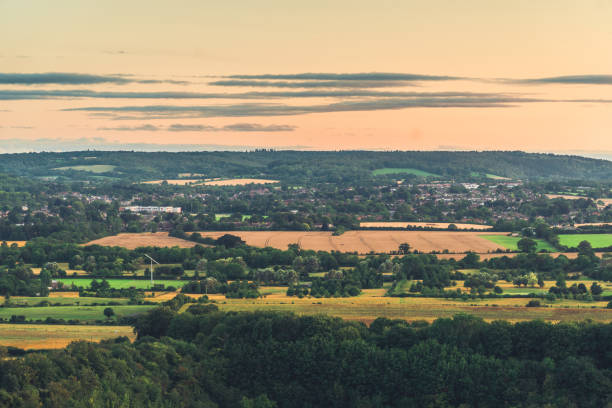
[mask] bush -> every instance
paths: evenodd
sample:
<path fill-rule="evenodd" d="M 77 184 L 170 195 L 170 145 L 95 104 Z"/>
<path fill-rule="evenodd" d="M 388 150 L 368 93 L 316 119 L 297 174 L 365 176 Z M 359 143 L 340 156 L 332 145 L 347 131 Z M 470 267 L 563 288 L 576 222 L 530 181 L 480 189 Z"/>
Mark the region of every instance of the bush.
<path fill-rule="evenodd" d="M 526 307 L 540 307 L 542 306 L 540 301 L 538 300 L 530 300 L 526 305 Z"/>

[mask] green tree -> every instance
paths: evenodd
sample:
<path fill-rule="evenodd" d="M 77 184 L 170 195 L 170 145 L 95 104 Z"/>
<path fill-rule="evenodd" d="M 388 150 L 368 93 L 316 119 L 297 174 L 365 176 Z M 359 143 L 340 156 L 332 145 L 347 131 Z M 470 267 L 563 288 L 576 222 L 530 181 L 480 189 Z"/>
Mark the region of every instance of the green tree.
<path fill-rule="evenodd" d="M 535 252 L 535 251 L 537 247 L 537 243 L 535 240 L 528 238 L 523 238 L 517 242 L 517 246 L 520 251 L 522 252 L 531 253 Z"/>
<path fill-rule="evenodd" d="M 115 314 L 114 310 L 110 307 L 106 307 L 103 312 L 107 319 L 111 319 Z"/>

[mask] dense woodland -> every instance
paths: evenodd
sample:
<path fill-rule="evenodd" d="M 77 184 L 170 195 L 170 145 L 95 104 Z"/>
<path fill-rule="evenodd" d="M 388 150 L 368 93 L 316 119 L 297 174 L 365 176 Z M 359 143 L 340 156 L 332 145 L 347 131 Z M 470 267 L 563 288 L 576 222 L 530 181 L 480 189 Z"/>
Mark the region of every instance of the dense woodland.
<path fill-rule="evenodd" d="M 169 308 L 156 309 L 139 318 L 135 325 L 139 339 L 134 345 L 122 338 L 100 344 L 76 343 L 63 350 L 29 354 L 23 358 L 0 360 L 0 406 L 96 407 L 109 406 L 153 407 L 453 407 L 535 407 L 604 407 L 612 402 L 612 360 L 608 351 L 612 338 L 612 325 L 591 323 L 569 324 L 486 322 L 463 314 L 452 319 L 440 319 L 431 324 L 377 319 L 369 328 L 362 324 L 324 316 L 305 317 L 276 313 L 222 313 L 203 307 L 178 315 Z"/>

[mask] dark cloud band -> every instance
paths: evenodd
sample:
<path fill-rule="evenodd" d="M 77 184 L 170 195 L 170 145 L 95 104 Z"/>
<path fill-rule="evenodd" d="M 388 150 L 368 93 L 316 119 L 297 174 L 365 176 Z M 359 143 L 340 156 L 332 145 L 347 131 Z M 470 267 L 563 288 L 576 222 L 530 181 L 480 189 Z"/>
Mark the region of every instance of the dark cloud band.
<path fill-rule="evenodd" d="M 208 125 L 192 124 L 172 124 L 167 127 L 159 127 L 154 125 L 148 124 L 130 127 L 131 126 L 106 127 L 98 128 L 98 130 L 109 131 L 159 131 L 182 132 L 219 132 L 223 131 L 244 132 L 286 132 L 295 130 L 296 126 L 286 125 L 264 125 L 252 123 L 237 123 L 218 127 Z"/>

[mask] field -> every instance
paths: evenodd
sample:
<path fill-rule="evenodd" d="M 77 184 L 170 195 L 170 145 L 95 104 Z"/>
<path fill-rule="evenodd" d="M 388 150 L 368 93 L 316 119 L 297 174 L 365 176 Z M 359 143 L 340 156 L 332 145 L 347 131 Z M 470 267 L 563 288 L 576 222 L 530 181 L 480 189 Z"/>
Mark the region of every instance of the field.
<path fill-rule="evenodd" d="M 501 253 L 479 253 L 480 259 L 483 260 L 487 260 L 492 258 L 505 256 L 509 257 L 513 257 L 521 254 L 516 252 L 506 253 Z M 573 259 L 578 256 L 578 252 L 567 252 L 565 253 L 556 252 L 552 253 L 548 253 L 549 256 L 555 258 L 561 255 L 565 256 L 569 259 Z M 459 259 L 465 255 L 463 254 L 436 254 L 437 258 L 442 259 L 448 259 L 452 258 Z M 602 258 L 603 252 L 596 252 L 595 255 Z"/>
<path fill-rule="evenodd" d="M 261 299 L 251 300 L 229 299 L 216 295 L 209 296 L 218 301 L 219 308 L 224 311 L 250 311 L 261 310 L 288 311 L 303 315 L 324 314 L 370 323 L 378 317 L 386 317 L 391 319 L 422 320 L 432 321 L 441 317 L 450 317 L 459 313 L 468 313 L 482 318 L 488 321 L 502 319 L 510 321 L 520 321 L 538 319 L 555 322 L 564 321 L 581 321 L 585 319 L 606 322 L 612 321 L 612 310 L 604 309 L 606 302 L 581 303 L 568 300 L 555 303 L 550 307 L 526 308 L 525 304 L 531 299 L 488 299 L 463 301 L 438 298 L 410 298 L 382 297 L 383 289 L 364 290 L 364 295 L 353 298 L 300 298 L 274 295 Z"/>
<path fill-rule="evenodd" d="M 84 322 L 94 322 L 97 320 L 104 320 L 105 318 L 103 311 L 107 306 L 51 306 L 47 307 L 20 307 L 0 308 L 0 317 L 6 320 L 10 319 L 12 315 L 25 316 L 27 320 L 43 320 L 50 317 L 67 320 L 75 319 Z M 141 314 L 154 307 L 150 305 L 128 305 L 126 306 L 111 306 L 114 311 L 117 318 Z"/>
<path fill-rule="evenodd" d="M 413 227 L 433 228 L 442 229 L 447 229 L 450 224 L 454 224 L 459 229 L 465 229 L 486 230 L 492 228 L 490 225 L 476 224 L 450 223 L 421 222 L 360 222 L 360 227 L 365 228 L 407 228 L 408 226 Z"/>
<path fill-rule="evenodd" d="M 234 179 L 218 180 L 206 181 L 200 184 L 211 186 L 232 186 L 254 184 L 266 184 L 279 183 L 279 180 L 256 179 L 248 178 L 242 178 L 240 179 Z"/>
<path fill-rule="evenodd" d="M 54 349 L 63 348 L 72 342 L 82 340 L 96 342 L 104 339 L 113 338 L 121 336 L 128 336 L 132 341 L 136 338 L 132 328 L 128 326 L 98 326 L 90 325 L 86 326 L 80 325 L 43 325 L 21 324 L 0 324 L 0 345 L 16 347 L 23 349 Z"/>
<path fill-rule="evenodd" d="M 145 181 L 141 183 L 144 184 L 162 184 L 164 181 L 168 183 L 166 184 L 173 185 L 186 185 L 199 183 L 202 181 L 199 179 L 163 179 L 165 180 L 161 180 Z"/>
<path fill-rule="evenodd" d="M 150 279 L 108 279 L 107 281 L 112 288 L 119 289 L 123 289 L 133 287 L 139 289 L 151 289 Z M 62 282 L 66 286 L 70 287 L 73 283 L 78 287 L 89 287 L 93 279 L 87 278 L 84 279 L 80 278 L 60 278 L 56 281 Z M 182 287 L 187 281 L 181 280 L 160 280 L 154 279 L 154 284 L 162 284 L 166 287 L 171 286 L 178 288 Z M 101 281 L 101 278 L 96 280 Z"/>
<path fill-rule="evenodd" d="M 511 180 L 510 178 L 499 176 L 492 174 L 487 173 L 486 176 L 487 178 L 495 180 Z"/>
<path fill-rule="evenodd" d="M 114 302 L 122 304 L 127 304 L 129 299 L 119 298 L 109 298 L 87 297 L 79 297 L 78 292 L 51 292 L 49 297 L 24 297 L 14 296 L 9 299 L 12 306 L 17 306 L 21 305 L 26 306 L 35 306 L 45 301 L 51 304 L 72 305 L 77 306 L 75 305 L 83 306 L 90 305 L 95 303 L 99 304 L 103 303 Z M 2 305 L 6 302 L 3 297 L 0 301 L 0 305 Z M 66 296 L 56 296 L 58 295 L 68 295 Z"/>
<path fill-rule="evenodd" d="M 0 244 L 6 243 L 8 247 L 12 245 L 15 244 L 19 247 L 22 247 L 26 245 L 27 241 L 2 241 Z"/>
<path fill-rule="evenodd" d="M 484 253 L 506 248 L 484 238 L 487 234 L 500 235 L 495 233 L 479 232 L 420 231 L 373 231 L 350 231 L 338 236 L 333 236 L 331 232 L 319 231 L 313 232 L 291 231 L 221 231 L 213 232 L 209 231 L 199 232 L 204 237 L 217 238 L 228 233 L 239 236 L 250 245 L 258 247 L 264 247 L 268 246 L 280 249 L 286 249 L 289 244 L 297 243 L 302 249 L 330 251 L 334 250 L 344 252 L 356 252 L 364 254 L 372 252 L 385 253 L 397 250 L 400 244 L 406 242 L 410 244 L 411 248 L 421 252 L 442 251 L 446 249 L 451 252 L 462 253 L 469 251 Z"/>
<path fill-rule="evenodd" d="M 421 170 L 412 168 L 379 168 L 381 169 L 376 169 L 371 172 L 375 176 L 379 175 L 400 174 L 410 174 L 423 177 L 434 176 L 438 175 Z"/>
<path fill-rule="evenodd" d="M 483 237 L 507 249 L 518 250 L 517 243 L 523 238 L 504 235 L 488 235 Z M 552 252 L 556 252 L 556 249 L 546 241 L 539 239 L 535 239 L 537 246 L 536 251 L 545 250 Z"/>
<path fill-rule="evenodd" d="M 580 242 L 585 240 L 589 242 L 593 248 L 603 248 L 607 247 L 612 246 L 612 234 L 559 234 L 560 244 L 569 247 L 577 247 Z"/>
<path fill-rule="evenodd" d="M 54 168 L 53 170 L 67 171 L 68 170 L 84 171 L 98 174 L 102 173 L 111 172 L 117 167 L 113 165 L 77 165 L 75 166 L 69 166 Z"/>
<path fill-rule="evenodd" d="M 612 226 L 612 222 L 597 222 L 595 223 L 578 223 L 574 224 L 575 227 L 594 226 Z"/>
<path fill-rule="evenodd" d="M 566 199 L 568 200 L 585 199 L 589 199 L 588 197 L 576 195 L 564 194 L 546 194 L 547 198 L 551 199 L 560 198 Z M 612 205 L 612 198 L 600 198 L 595 200 L 594 200 L 600 208 L 604 208 L 609 205 Z"/>
<path fill-rule="evenodd" d="M 122 233 L 117 235 L 105 237 L 89 242 L 83 245 L 120 246 L 129 249 L 134 249 L 138 247 L 154 246 L 161 247 L 170 247 L 177 246 L 183 248 L 195 247 L 196 243 L 189 241 L 169 236 L 167 232 L 157 232 L 155 233 Z"/>

